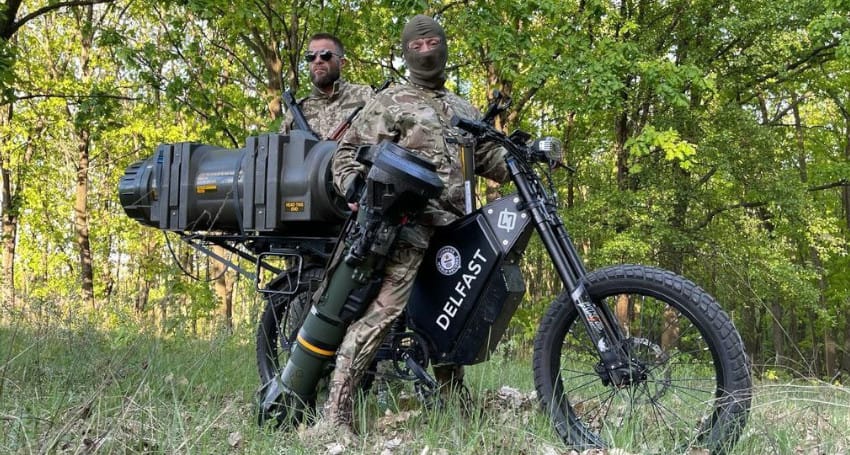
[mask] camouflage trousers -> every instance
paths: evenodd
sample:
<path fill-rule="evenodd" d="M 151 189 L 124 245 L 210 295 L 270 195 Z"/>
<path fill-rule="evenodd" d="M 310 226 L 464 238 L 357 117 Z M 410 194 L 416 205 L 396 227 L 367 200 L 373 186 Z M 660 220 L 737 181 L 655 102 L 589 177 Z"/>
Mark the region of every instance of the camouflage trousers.
<path fill-rule="evenodd" d="M 377 296 L 369 305 L 362 316 L 350 325 L 342 342 L 337 351 L 335 366 L 331 379 L 328 399 L 324 408 L 325 418 L 334 424 L 351 427 L 353 422 L 353 392 L 363 374 L 369 366 L 394 320 L 400 315 L 411 294 L 413 282 L 419 266 L 423 260 L 424 250 L 407 244 L 401 244 L 390 254 L 384 273 L 384 280 Z"/>

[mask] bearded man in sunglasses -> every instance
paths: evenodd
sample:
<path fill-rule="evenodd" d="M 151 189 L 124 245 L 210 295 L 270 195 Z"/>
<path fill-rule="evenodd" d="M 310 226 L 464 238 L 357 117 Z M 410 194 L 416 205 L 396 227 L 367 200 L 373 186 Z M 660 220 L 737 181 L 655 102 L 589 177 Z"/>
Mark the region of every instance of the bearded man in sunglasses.
<path fill-rule="evenodd" d="M 349 83 L 341 79 L 341 71 L 348 61 L 344 56 L 344 46 L 336 36 L 328 33 L 317 33 L 310 38 L 304 58 L 308 64 L 310 78 L 313 86 L 311 94 L 298 103 L 311 129 L 319 135 L 321 139 L 327 139 L 356 109 L 365 105 L 374 94 L 370 86 Z M 280 132 L 287 135 L 294 127 L 292 114 L 288 111 L 281 125 Z"/>

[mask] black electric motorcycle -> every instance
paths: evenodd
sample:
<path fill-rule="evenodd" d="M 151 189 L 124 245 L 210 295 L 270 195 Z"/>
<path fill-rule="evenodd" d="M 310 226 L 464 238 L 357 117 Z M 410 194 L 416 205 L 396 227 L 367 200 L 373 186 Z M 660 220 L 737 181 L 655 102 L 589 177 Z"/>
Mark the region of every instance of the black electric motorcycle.
<path fill-rule="evenodd" d="M 475 210 L 469 203 L 466 216 L 436 231 L 418 274 L 409 304 L 383 343 L 376 360 L 393 368 L 375 368 L 398 378 L 412 380 L 423 401 L 433 399 L 436 383 L 428 373 L 428 365 L 447 364 L 470 365 L 485 361 L 501 339 L 526 290 L 519 263 L 532 233 L 537 232 L 565 289 L 542 316 L 534 343 L 533 372 L 539 401 L 565 443 L 576 448 L 615 447 L 638 453 L 682 453 L 693 447 L 723 453 L 734 445 L 746 422 L 751 400 L 751 379 L 742 341 L 730 318 L 709 294 L 692 282 L 669 271 L 638 265 L 619 265 L 587 273 L 557 211 L 556 191 L 551 186 L 551 171 L 562 167 L 558 141 L 545 138 L 533 141 L 522 131 L 506 135 L 487 122 L 455 118 L 452 123 L 476 143 L 492 142 L 503 146 L 516 192 Z M 148 226 L 175 233 L 189 245 L 255 280 L 268 300 L 257 333 L 257 358 L 260 377 L 259 420 L 280 423 L 295 420 L 281 380 L 289 359 L 300 345 L 299 335 L 336 246 L 347 237 L 346 206 L 329 185 L 330 163 L 337 142 L 320 140 L 304 128 L 288 135 L 266 134 L 248 138 L 245 148 L 235 150 L 188 142 L 160 145 L 153 156 L 129 166 L 119 184 L 120 201 L 127 215 Z M 213 244 L 256 264 L 255 274 L 210 249 Z M 333 351 L 312 345 L 313 353 L 325 355 L 325 376 L 332 368 Z M 485 121 L 507 106 L 496 101 L 484 116 Z M 262 281 L 261 272 L 274 279 Z M 300 404 L 315 407 L 315 401 Z"/>
<path fill-rule="evenodd" d="M 485 361 L 501 339 L 526 290 L 519 263 L 532 233 L 537 232 L 565 288 L 541 318 L 534 344 L 533 369 L 538 398 L 566 445 L 579 448 L 616 447 L 638 453 L 678 453 L 694 448 L 708 448 L 713 453 L 723 453 L 733 446 L 746 422 L 751 396 L 751 379 L 741 339 L 731 320 L 711 295 L 692 282 L 669 271 L 638 265 L 619 265 L 587 273 L 557 211 L 556 191 L 551 186 L 550 172 L 560 166 L 560 145 L 550 137 L 534 141 L 522 131 L 507 136 L 488 123 L 455 117 L 452 125 L 469 133 L 477 143 L 494 142 L 508 150 L 507 163 L 517 192 L 485 206 L 436 231 L 418 274 L 409 304 L 383 343 L 375 361 L 392 364 L 392 377 L 412 380 L 423 400 L 433 396 L 437 384 L 426 371 L 429 364 L 470 365 Z M 324 273 L 324 263 L 313 257 L 295 255 L 299 266 L 280 274 L 268 289 L 268 301 L 257 336 L 257 357 L 262 386 L 260 392 L 260 421 L 284 422 L 293 418 L 276 385 Z"/>

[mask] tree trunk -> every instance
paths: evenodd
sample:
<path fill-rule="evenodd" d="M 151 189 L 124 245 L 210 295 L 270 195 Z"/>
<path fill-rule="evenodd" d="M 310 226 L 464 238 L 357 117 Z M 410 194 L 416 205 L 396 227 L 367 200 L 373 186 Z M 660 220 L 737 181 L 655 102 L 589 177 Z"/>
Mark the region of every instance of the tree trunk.
<path fill-rule="evenodd" d="M 844 316 L 843 347 L 840 363 L 842 370 L 846 372 L 850 372 L 850 318 L 845 310 Z M 844 218 L 844 222 L 845 240 L 850 236 L 850 185 L 845 184 L 842 188 L 842 203 Z M 850 116 L 845 115 L 844 150 L 844 155 L 845 163 L 850 163 Z"/>
<path fill-rule="evenodd" d="M 826 378 L 831 378 L 836 372 L 836 357 L 837 343 L 831 328 L 824 328 L 824 372 Z"/>
<path fill-rule="evenodd" d="M 142 278 L 140 288 L 135 300 L 135 304 L 134 308 L 137 315 L 142 316 L 144 312 L 147 307 L 150 293 L 151 285 L 150 281 L 146 279 Z"/>
<path fill-rule="evenodd" d="M 76 181 L 74 207 L 74 222 L 75 240 L 78 250 L 82 299 L 95 311 L 94 286 L 92 254 L 90 241 L 88 203 L 91 136 L 91 126 L 79 121 L 76 132 L 77 140 Z M 92 5 L 86 5 L 75 11 L 80 32 L 81 46 L 79 57 L 82 80 L 88 83 L 91 79 L 90 55 L 93 45 L 93 17 L 94 11 Z M 73 120 L 75 116 L 69 104 L 67 109 L 69 117 Z"/>
<path fill-rule="evenodd" d="M 636 336 L 640 335 L 631 332 L 631 324 L 635 317 L 635 309 L 634 302 L 628 298 L 628 294 L 622 294 L 616 297 L 615 314 L 620 323 L 625 331 L 625 336 Z"/>
<path fill-rule="evenodd" d="M 277 43 L 273 42 L 265 42 L 263 46 L 262 58 L 265 66 L 267 81 L 268 109 L 272 121 L 282 116 L 281 98 L 282 88 L 282 71 L 283 63 L 277 51 Z"/>
<path fill-rule="evenodd" d="M 280 40 L 276 31 L 270 28 L 267 34 L 255 26 L 250 26 L 250 33 L 241 34 L 242 39 L 262 61 L 266 75 L 266 80 L 257 82 L 265 83 L 268 100 L 267 104 L 271 120 L 276 119 L 282 115 L 281 97 L 283 81 L 283 62 L 278 51 Z M 288 73 L 293 92 L 297 90 L 297 80 L 292 80 L 293 76 L 297 78 L 297 72 L 289 68 Z M 286 43 L 285 48 L 291 49 L 292 40 L 289 36 L 285 37 Z M 299 60 L 295 59 L 291 62 L 297 71 Z M 296 17 L 292 33 L 297 34 L 297 19 Z M 273 13 L 267 3 L 269 12 Z"/>
<path fill-rule="evenodd" d="M 10 305 L 14 304 L 16 296 L 14 285 L 16 246 L 17 240 L 17 230 L 19 218 L 20 202 L 19 194 L 23 191 L 25 181 L 27 181 L 29 165 L 33 160 L 33 155 L 36 148 L 33 142 L 33 138 L 41 136 L 45 128 L 44 122 L 40 120 L 33 127 L 27 139 L 23 157 L 18 158 L 22 164 L 19 168 L 14 170 L 10 168 L 11 157 L 0 156 L 0 182 L 2 182 L 2 189 L 0 213 L 2 213 L 2 242 L 3 246 L 2 279 L 2 301 Z M 0 110 L 0 125 L 10 125 L 12 120 L 14 105 L 10 104 Z"/>
<path fill-rule="evenodd" d="M 14 278 L 14 264 L 18 218 L 14 207 L 10 201 L 11 194 L 9 182 L 10 175 L 7 168 L 1 168 L 3 182 L 2 195 L 3 204 L 2 211 L 2 235 L 3 251 L 2 274 L 2 293 L 4 305 L 14 306 L 15 299 Z"/>
<path fill-rule="evenodd" d="M 823 348 L 824 352 L 823 361 L 820 368 L 815 369 L 813 372 L 816 376 L 819 373 L 830 375 L 834 371 L 835 347 L 835 342 L 832 333 L 832 328 L 828 320 L 823 323 L 823 332 L 824 343 Z M 814 247 L 810 247 L 810 252 L 812 263 L 818 274 L 818 288 L 819 292 L 818 301 L 818 308 L 826 308 L 826 293 L 827 285 L 824 268 L 818 251 Z M 813 347 L 817 346 L 815 332 L 816 328 L 816 324 L 812 324 L 812 335 Z M 813 312 L 812 317 L 817 318 L 817 313 Z M 812 321 L 816 321 L 817 319 L 812 319 Z"/>
<path fill-rule="evenodd" d="M 792 346 L 799 346 L 801 341 L 800 329 L 800 325 L 797 312 L 793 308 L 788 311 L 789 326 L 788 330 L 789 336 L 789 341 Z M 802 362 L 804 360 L 799 358 L 793 359 L 798 362 Z M 799 349 L 794 353 L 799 355 Z"/>
<path fill-rule="evenodd" d="M 221 314 L 223 326 L 227 334 L 232 334 L 234 329 L 233 318 L 233 288 L 234 282 L 232 274 L 224 264 L 214 259 L 210 259 L 214 281 L 214 288 L 221 304 Z M 216 245 L 213 249 L 215 253 L 221 257 L 226 257 L 227 251 Z"/>
<path fill-rule="evenodd" d="M 167 329 L 168 307 L 168 303 L 169 297 L 167 293 L 166 295 L 159 299 L 160 321 L 160 333 L 165 334 Z"/>
<path fill-rule="evenodd" d="M 844 218 L 844 225 L 846 233 L 850 234 L 850 185 L 845 184 L 842 188 L 842 203 Z M 845 132 L 844 157 L 845 163 L 850 164 L 850 116 L 845 119 Z"/>
<path fill-rule="evenodd" d="M 14 277 L 14 264 L 18 216 L 11 181 L 12 173 L 6 157 L 0 154 L 0 178 L 2 185 L 0 197 L 2 218 L 2 242 L 3 246 L 2 263 L 2 303 L 10 308 L 14 306 L 15 300 Z M 0 125 L 6 125 L 11 123 L 14 107 L 10 104 L 2 109 L 6 112 L 0 112 Z"/>
<path fill-rule="evenodd" d="M 568 114 L 566 127 L 564 131 L 563 142 L 564 163 L 570 168 L 575 169 L 576 164 L 572 158 L 572 153 L 568 153 L 572 148 L 572 139 L 575 126 L 575 122 L 576 112 L 574 111 Z M 573 173 L 570 171 L 567 175 L 567 195 L 566 208 L 573 208 L 575 204 L 575 195 L 577 184 L 576 179 Z"/>
<path fill-rule="evenodd" d="M 263 2 L 260 6 L 262 14 L 268 17 L 275 17 L 281 21 L 281 28 L 276 28 L 269 23 L 268 30 L 262 30 L 256 26 L 252 26 L 244 33 L 240 35 L 242 39 L 262 61 L 265 72 L 265 81 L 257 81 L 261 83 L 265 83 L 268 100 L 267 104 L 271 121 L 282 116 L 281 94 L 285 80 L 293 93 L 297 92 L 300 84 L 299 75 L 299 69 L 301 65 L 301 50 L 306 41 L 305 31 L 301 26 L 302 22 L 306 20 L 305 11 L 302 10 L 303 5 L 280 5 L 282 10 L 275 10 L 269 2 Z M 285 14 L 289 14 L 289 21 L 284 20 Z M 281 11 L 286 8 L 290 9 L 289 13 Z M 280 54 L 279 49 L 285 50 L 284 55 Z M 286 65 L 284 68 L 284 57 Z"/>
<path fill-rule="evenodd" d="M 773 318 L 772 329 L 772 335 L 774 355 L 774 364 L 780 366 L 784 364 L 784 347 L 785 333 L 782 326 L 782 318 L 783 310 L 778 298 L 775 298 L 772 303 L 771 310 Z"/>
<path fill-rule="evenodd" d="M 805 183 L 808 181 L 807 166 L 808 156 L 805 149 L 804 132 L 799 111 L 799 99 L 795 93 L 792 97 L 792 110 L 798 151 L 797 156 L 797 164 L 801 182 Z M 824 358 L 820 368 L 815 367 L 813 374 L 823 373 L 830 374 L 834 371 L 835 351 L 835 341 L 828 324 L 824 324 L 823 333 L 824 342 L 823 349 Z M 812 245 L 807 245 L 811 261 L 818 275 L 818 287 L 819 291 L 818 304 L 820 308 L 825 308 L 827 283 L 822 261 L 817 250 Z M 817 340 L 815 324 L 812 324 L 812 334 L 813 350 L 817 345 Z"/>
<path fill-rule="evenodd" d="M 192 277 L 196 277 L 200 276 L 200 266 L 195 259 L 192 249 L 185 245 L 181 245 L 177 256 L 184 270 L 188 270 Z M 192 297 L 187 293 L 180 293 L 177 304 L 174 309 L 174 317 L 178 319 L 181 315 L 185 315 L 192 306 Z M 198 311 L 191 311 L 191 333 L 197 336 L 197 327 Z M 184 281 L 189 281 L 195 279 L 184 275 L 179 278 Z"/>
<path fill-rule="evenodd" d="M 627 114 L 624 112 L 618 115 L 615 121 L 615 143 L 616 171 L 617 181 L 619 190 L 624 191 L 629 190 L 631 186 L 629 182 L 628 152 L 624 146 L 629 137 L 628 119 Z"/>
<path fill-rule="evenodd" d="M 96 310 L 94 295 L 92 255 L 90 240 L 87 202 L 89 189 L 88 180 L 88 171 L 90 163 L 89 151 L 90 147 L 90 135 L 88 130 L 84 129 L 78 132 L 78 150 L 77 173 L 74 208 L 74 218 L 75 238 L 79 255 L 82 298 L 92 309 Z"/>
<path fill-rule="evenodd" d="M 142 316 L 148 307 L 150 296 L 150 292 L 153 284 L 152 277 L 148 275 L 150 273 L 146 267 L 142 266 L 137 269 L 139 283 L 140 281 L 139 291 L 135 300 L 135 310 L 138 316 Z M 153 236 L 145 236 L 142 242 L 142 257 L 138 263 L 143 264 L 147 263 L 152 255 L 155 255 L 158 249 L 158 243 Z"/>
<path fill-rule="evenodd" d="M 486 68 L 487 72 L 487 84 L 486 86 L 488 102 L 492 101 L 490 97 L 494 90 L 501 86 L 501 91 L 504 96 L 511 97 L 512 85 L 509 81 L 501 80 L 498 75 L 498 70 L 495 63 L 492 62 L 487 64 Z M 501 197 L 500 189 L 502 184 L 488 179 L 485 182 L 485 199 L 486 203 L 492 202 Z M 494 126 L 498 129 L 504 129 L 506 119 L 502 116 L 497 116 L 494 120 Z M 484 56 L 485 52 L 482 48 L 481 52 Z"/>
<path fill-rule="evenodd" d="M 671 307 L 667 307 L 664 312 L 665 327 L 662 334 L 661 341 L 661 346 L 664 351 L 667 351 L 677 346 L 680 335 L 680 328 L 678 318 L 678 312 Z"/>
<path fill-rule="evenodd" d="M 808 316 L 810 323 L 808 324 L 810 332 L 811 354 L 809 359 L 809 365 L 810 371 L 808 372 L 809 376 L 818 377 L 821 365 L 819 357 L 820 351 L 819 353 L 820 344 L 818 338 L 816 324 L 814 323 L 817 319 L 817 314 L 813 311 L 809 311 Z"/>
<path fill-rule="evenodd" d="M 758 320 L 759 322 L 758 307 L 754 304 L 747 305 L 744 305 L 741 309 L 742 315 L 744 322 L 744 326 L 748 330 L 743 330 L 741 335 L 745 345 L 745 349 L 752 359 L 760 359 L 760 351 L 761 344 L 759 340 Z"/>
<path fill-rule="evenodd" d="M 850 317 L 845 313 L 844 319 L 843 342 L 843 346 L 842 353 L 840 361 L 840 366 L 842 371 L 846 373 L 850 372 Z"/>

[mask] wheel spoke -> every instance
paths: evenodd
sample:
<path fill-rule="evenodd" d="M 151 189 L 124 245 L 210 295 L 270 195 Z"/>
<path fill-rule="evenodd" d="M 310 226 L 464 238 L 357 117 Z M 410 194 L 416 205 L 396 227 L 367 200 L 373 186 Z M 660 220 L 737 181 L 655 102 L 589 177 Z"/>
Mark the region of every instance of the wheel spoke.
<path fill-rule="evenodd" d="M 746 417 L 748 399 L 728 412 L 721 407 L 729 406 L 729 400 L 718 399 L 720 391 L 748 396 L 750 384 L 742 343 L 728 317 L 711 297 L 693 284 L 671 273 L 642 266 L 618 266 L 588 275 L 588 292 L 596 301 L 609 306 L 609 313 L 615 316 L 625 337 L 621 345 L 627 363 L 611 373 L 615 381 L 597 373 L 599 356 L 567 293 L 558 298 L 564 302 L 552 306 L 540 328 L 535 343 L 535 372 L 539 395 L 546 405 L 551 402 L 557 430 L 568 444 L 583 447 L 614 447 L 636 453 L 675 453 L 700 444 L 711 451 L 722 451 L 735 442 Z"/>

